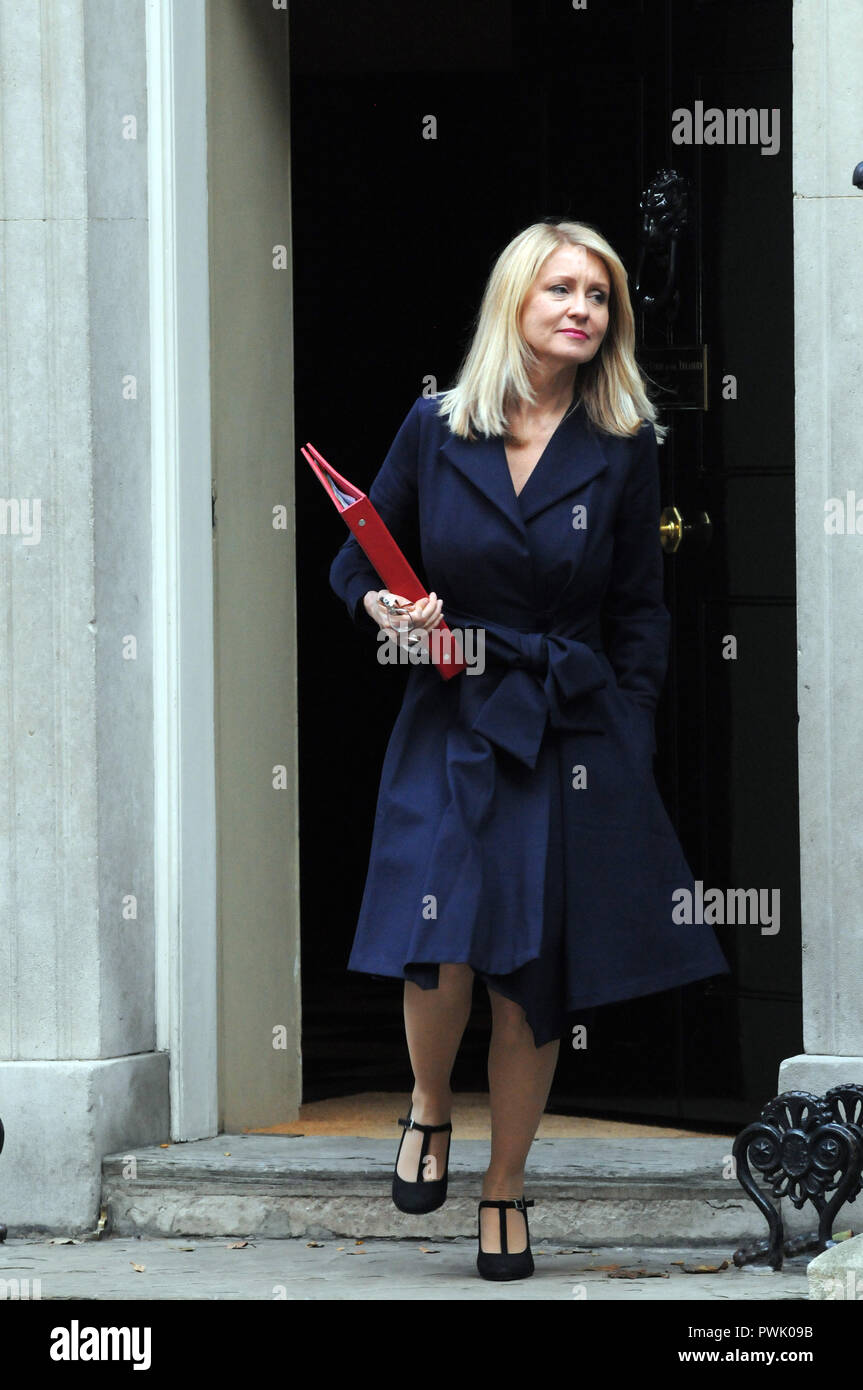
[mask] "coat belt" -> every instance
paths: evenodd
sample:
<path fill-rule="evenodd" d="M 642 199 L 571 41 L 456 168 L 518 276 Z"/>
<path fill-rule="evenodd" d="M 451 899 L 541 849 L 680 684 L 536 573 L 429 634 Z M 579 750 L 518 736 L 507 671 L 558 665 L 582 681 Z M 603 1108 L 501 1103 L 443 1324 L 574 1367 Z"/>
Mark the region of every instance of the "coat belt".
<path fill-rule="evenodd" d="M 524 631 L 448 607 L 446 613 L 448 625 L 462 630 L 473 626 L 484 631 L 486 671 L 500 669 L 500 678 L 471 721 L 471 729 L 534 769 L 546 724 L 557 730 L 604 733 L 603 713 L 589 696 L 607 685 L 607 675 L 597 655 L 602 652 L 597 620 L 588 620 L 567 633 Z M 458 679 L 469 682 L 483 678 L 464 672 Z"/>

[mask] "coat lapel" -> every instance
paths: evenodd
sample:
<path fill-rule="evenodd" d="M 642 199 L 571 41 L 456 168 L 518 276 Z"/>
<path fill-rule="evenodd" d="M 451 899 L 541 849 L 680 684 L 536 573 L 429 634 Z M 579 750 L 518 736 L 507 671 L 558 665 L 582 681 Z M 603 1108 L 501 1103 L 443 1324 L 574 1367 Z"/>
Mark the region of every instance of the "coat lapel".
<path fill-rule="evenodd" d="M 526 529 L 519 502 L 515 495 L 508 469 L 502 437 L 479 436 L 475 441 L 469 441 L 450 432 L 447 427 L 446 438 L 439 451 L 518 531 L 526 540 Z"/>
<path fill-rule="evenodd" d="M 502 437 L 479 436 L 473 443 L 448 431 L 439 452 L 470 481 L 522 535 L 526 536 L 526 522 L 556 502 L 581 488 L 605 469 L 608 461 L 580 404 L 557 428 L 518 497 L 513 488 Z"/>

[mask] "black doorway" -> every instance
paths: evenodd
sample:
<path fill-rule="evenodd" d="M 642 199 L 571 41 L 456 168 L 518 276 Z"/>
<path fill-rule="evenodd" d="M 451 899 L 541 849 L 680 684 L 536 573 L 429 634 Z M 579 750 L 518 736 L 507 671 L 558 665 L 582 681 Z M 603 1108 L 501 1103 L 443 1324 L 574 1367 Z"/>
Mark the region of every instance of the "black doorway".
<path fill-rule="evenodd" d="M 796 764 L 791 107 L 791 4 L 620 0 L 613 8 L 517 0 L 443 0 L 431 10 L 372 0 L 360 9 L 344 0 L 292 0 L 290 11 L 296 430 L 362 486 L 369 486 L 410 403 L 428 383 L 443 390 L 458 367 L 487 274 L 498 251 L 524 224 L 549 216 L 569 216 L 599 225 L 636 279 L 640 194 L 660 168 L 671 166 L 690 180 L 690 215 L 678 270 L 679 306 L 675 321 L 639 316 L 644 355 L 674 347 L 708 347 L 707 410 L 668 410 L 671 435 L 662 451 L 663 505 L 676 505 L 687 523 L 705 511 L 713 524 L 709 546 L 693 531 L 666 561 L 667 599 L 674 621 L 671 668 L 659 712 L 657 779 L 696 876 L 708 886 L 781 889 L 781 929 L 771 936 L 750 925 L 718 927 L 734 976 L 590 1011 L 586 1051 L 563 1047 L 549 1109 L 720 1126 L 744 1121 L 773 1093 L 780 1059 L 802 1051 Z M 363 884 L 381 761 L 403 688 L 403 671 L 381 668 L 327 585 L 328 564 L 346 533 L 305 464 L 297 460 L 304 1099 L 410 1086 L 398 984 L 345 972 Z M 671 113 L 703 101 L 705 107 L 779 109 L 779 152 L 763 155 L 757 145 L 673 145 Z M 484 1090 L 488 1005 L 480 992 L 454 1075 L 454 1089 Z M 346 426 L 362 405 L 362 438 Z M 729 634 L 737 639 L 736 661 L 723 654 Z"/>

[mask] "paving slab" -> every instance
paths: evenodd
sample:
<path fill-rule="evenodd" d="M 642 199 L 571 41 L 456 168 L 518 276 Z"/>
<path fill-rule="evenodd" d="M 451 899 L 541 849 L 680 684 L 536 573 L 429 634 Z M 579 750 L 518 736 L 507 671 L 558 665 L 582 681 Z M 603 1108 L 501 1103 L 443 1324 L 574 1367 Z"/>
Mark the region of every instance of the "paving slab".
<path fill-rule="evenodd" d="M 257 1240 L 236 1248 L 226 1239 L 172 1240 L 155 1237 L 105 1237 L 67 1245 L 11 1238 L 0 1248 L 0 1286 L 6 1298 L 39 1296 L 43 1300 L 109 1300 L 133 1301 L 246 1300 L 281 1301 L 404 1300 L 712 1302 L 808 1300 L 807 1257 L 795 1257 L 778 1273 L 759 1267 L 734 1268 L 728 1246 L 636 1248 L 580 1247 L 549 1241 L 532 1241 L 536 1270 L 532 1278 L 499 1285 L 482 1279 L 475 1273 L 476 1240 L 461 1238 L 433 1241 L 367 1240 L 360 1244 L 335 1239 L 312 1243 L 304 1239 Z M 726 1264 L 716 1272 L 686 1272 L 702 1266 L 716 1267 Z"/>

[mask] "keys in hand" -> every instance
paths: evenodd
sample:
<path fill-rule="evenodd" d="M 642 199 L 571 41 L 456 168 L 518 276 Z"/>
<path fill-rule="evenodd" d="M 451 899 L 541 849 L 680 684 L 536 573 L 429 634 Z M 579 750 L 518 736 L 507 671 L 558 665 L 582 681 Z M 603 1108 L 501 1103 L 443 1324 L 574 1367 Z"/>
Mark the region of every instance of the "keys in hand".
<path fill-rule="evenodd" d="M 367 592 L 365 603 L 366 608 L 382 628 L 388 628 L 406 636 L 408 641 L 416 642 L 422 640 L 421 634 L 438 626 L 442 619 L 442 600 L 432 591 L 427 598 L 411 602 L 403 597 L 385 590 Z"/>

